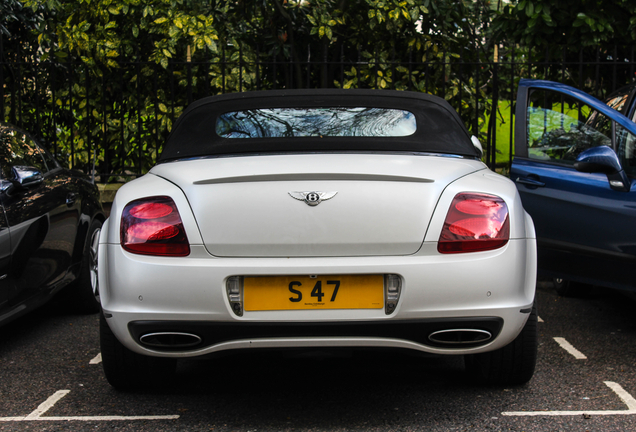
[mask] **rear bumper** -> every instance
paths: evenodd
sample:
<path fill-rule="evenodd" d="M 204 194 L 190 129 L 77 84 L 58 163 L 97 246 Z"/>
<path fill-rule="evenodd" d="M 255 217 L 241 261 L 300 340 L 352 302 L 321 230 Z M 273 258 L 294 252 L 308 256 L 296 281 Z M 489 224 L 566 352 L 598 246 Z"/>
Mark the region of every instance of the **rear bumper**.
<path fill-rule="evenodd" d="M 183 258 L 150 257 L 126 253 L 118 244 L 100 244 L 99 257 L 101 302 L 109 325 L 116 336 L 126 347 L 140 354 L 168 357 L 197 357 L 229 349 L 323 347 L 375 347 L 404 348 L 439 354 L 469 354 L 497 349 L 511 342 L 518 334 L 527 320 L 534 299 L 536 279 L 536 245 L 533 239 L 514 239 L 502 248 L 494 251 L 440 256 L 434 243 L 424 243 L 419 252 L 411 256 L 328 258 L 219 258 L 209 255 L 203 246 L 193 246 L 191 255 Z M 232 312 L 225 285 L 228 277 L 255 275 L 313 275 L 347 274 L 398 274 L 402 280 L 402 293 L 396 309 L 390 316 L 382 309 L 268 311 L 248 312 L 239 317 Z M 438 344 L 428 338 L 432 332 L 445 329 L 474 329 L 488 331 L 492 337 L 475 344 Z M 139 342 L 144 335 L 163 332 L 192 333 L 202 340 L 197 345 L 171 348 Z"/>
<path fill-rule="evenodd" d="M 503 319 L 495 317 L 434 319 L 408 321 L 332 322 L 320 323 L 314 322 L 296 323 L 282 322 L 250 323 L 159 321 L 131 321 L 128 326 L 132 338 L 142 346 L 151 350 L 164 352 L 185 351 L 199 351 L 235 341 L 274 340 L 284 341 L 301 339 L 326 341 L 331 339 L 352 340 L 360 339 L 397 340 L 413 344 L 444 348 L 472 348 L 486 345 L 498 336 L 503 325 Z"/>

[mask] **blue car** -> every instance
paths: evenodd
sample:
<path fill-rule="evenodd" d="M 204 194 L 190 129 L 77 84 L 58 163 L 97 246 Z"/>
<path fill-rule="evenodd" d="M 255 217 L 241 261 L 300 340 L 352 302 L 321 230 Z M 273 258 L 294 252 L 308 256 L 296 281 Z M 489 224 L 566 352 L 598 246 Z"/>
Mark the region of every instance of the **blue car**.
<path fill-rule="evenodd" d="M 537 80 L 521 80 L 516 101 L 515 154 L 511 170 L 511 179 L 516 183 L 525 209 L 533 218 L 537 234 L 539 275 L 554 278 L 558 293 L 565 295 L 576 293 L 577 282 L 636 292 L 636 189 L 635 185 L 636 161 L 635 86 L 626 87 L 611 95 L 605 103 L 573 87 L 553 82 Z"/>

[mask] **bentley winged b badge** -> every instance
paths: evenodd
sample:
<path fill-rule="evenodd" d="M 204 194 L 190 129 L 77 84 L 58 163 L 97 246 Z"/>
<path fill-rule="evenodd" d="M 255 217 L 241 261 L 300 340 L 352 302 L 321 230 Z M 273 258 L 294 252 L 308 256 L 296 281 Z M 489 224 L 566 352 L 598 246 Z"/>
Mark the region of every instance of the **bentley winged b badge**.
<path fill-rule="evenodd" d="M 339 192 L 335 191 L 326 192 L 314 191 L 292 191 L 288 192 L 290 196 L 298 200 L 303 201 L 310 206 L 317 206 L 321 202 L 332 198 Z"/>

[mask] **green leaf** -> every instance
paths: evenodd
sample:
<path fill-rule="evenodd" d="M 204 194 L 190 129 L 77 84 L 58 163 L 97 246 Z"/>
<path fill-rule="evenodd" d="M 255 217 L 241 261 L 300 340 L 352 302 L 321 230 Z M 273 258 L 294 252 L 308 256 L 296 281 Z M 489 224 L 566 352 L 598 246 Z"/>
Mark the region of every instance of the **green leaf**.
<path fill-rule="evenodd" d="M 181 32 L 179 29 L 174 26 L 170 26 L 170 27 L 168 30 L 168 34 L 169 38 L 173 39 L 177 37 Z"/>
<path fill-rule="evenodd" d="M 525 9 L 527 16 L 533 16 L 534 12 L 534 4 L 530 1 L 528 1 Z"/>

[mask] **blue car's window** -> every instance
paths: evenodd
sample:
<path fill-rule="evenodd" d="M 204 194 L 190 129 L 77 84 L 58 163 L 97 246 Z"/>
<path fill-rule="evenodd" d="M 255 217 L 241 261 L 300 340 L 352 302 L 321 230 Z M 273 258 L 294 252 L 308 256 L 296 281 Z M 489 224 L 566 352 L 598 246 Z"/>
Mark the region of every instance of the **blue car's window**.
<path fill-rule="evenodd" d="M 621 164 L 623 168 L 629 175 L 636 176 L 636 136 L 627 131 L 617 123 L 616 128 L 617 153 L 621 161 Z"/>
<path fill-rule="evenodd" d="M 620 112 L 621 112 L 630 94 L 630 91 L 626 90 L 625 91 L 621 91 L 614 94 L 609 97 L 605 102 L 608 106 Z"/>
<path fill-rule="evenodd" d="M 415 116 L 409 111 L 395 109 L 356 107 L 328 107 L 324 108 L 283 108 L 255 109 L 231 112 L 220 115 L 217 119 L 216 126 L 216 133 L 223 138 L 274 138 L 307 137 L 405 137 L 414 134 L 417 128 Z"/>
<path fill-rule="evenodd" d="M 528 127 L 528 154 L 529 158 L 573 165 L 578 155 L 584 150 L 601 145 L 612 146 L 611 134 L 612 120 L 579 101 L 559 93 L 546 90 L 536 90 L 531 92 L 527 115 Z"/>

